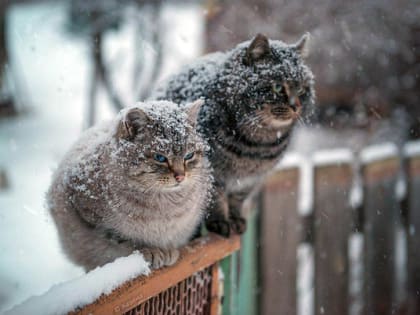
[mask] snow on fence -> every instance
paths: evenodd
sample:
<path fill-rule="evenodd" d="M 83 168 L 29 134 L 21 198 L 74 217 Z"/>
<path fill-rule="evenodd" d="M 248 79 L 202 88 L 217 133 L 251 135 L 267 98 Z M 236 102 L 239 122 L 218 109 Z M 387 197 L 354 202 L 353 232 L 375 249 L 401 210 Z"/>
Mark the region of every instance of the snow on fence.
<path fill-rule="evenodd" d="M 70 314 L 102 315 L 111 314 L 144 315 L 155 314 L 176 315 L 180 314 L 191 315 L 214 315 L 219 314 L 222 293 L 219 281 L 219 261 L 228 256 L 239 249 L 240 243 L 239 237 L 235 236 L 228 239 L 212 234 L 193 241 L 182 249 L 180 259 L 175 265 L 150 272 L 141 255 L 135 253 L 129 257 L 119 258 L 114 262 L 98 268 L 79 278 L 53 287 L 44 295 L 33 297 L 5 313 L 8 314 L 31 314 L 35 315 Z"/>
<path fill-rule="evenodd" d="M 354 154 L 347 149 L 319 152 L 308 158 L 294 155 L 285 158 L 274 175 L 269 178 L 261 192 L 260 205 L 260 255 L 261 289 L 260 314 L 341 314 L 405 314 L 409 315 L 420 314 L 420 238 L 416 235 L 420 229 L 420 141 L 405 144 L 403 151 L 391 144 L 368 147 L 358 154 Z"/>

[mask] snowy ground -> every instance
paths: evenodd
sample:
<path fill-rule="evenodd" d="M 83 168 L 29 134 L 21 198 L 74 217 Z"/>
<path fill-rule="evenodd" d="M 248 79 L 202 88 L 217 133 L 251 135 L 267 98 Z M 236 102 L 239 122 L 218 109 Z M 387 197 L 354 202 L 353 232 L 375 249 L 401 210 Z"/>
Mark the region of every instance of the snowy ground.
<path fill-rule="evenodd" d="M 54 226 L 44 206 L 44 196 L 49 184 L 51 175 L 61 157 L 82 130 L 90 71 L 88 60 L 88 46 L 84 40 L 68 36 L 64 29 L 65 8 L 63 4 L 50 3 L 38 5 L 14 6 L 8 17 L 10 28 L 9 36 L 13 67 L 18 74 L 21 83 L 16 88 L 27 113 L 19 117 L 0 121 L 0 168 L 7 170 L 11 188 L 5 191 L 0 191 L 0 312 L 22 301 L 32 295 L 45 292 L 53 285 L 79 276 L 84 272 L 69 262 L 61 252 Z M 168 5 L 163 11 L 163 20 L 167 29 L 165 37 L 173 39 L 167 51 L 171 53 L 165 57 L 164 75 L 168 74 L 181 64 L 198 55 L 201 51 L 201 34 L 203 30 L 200 8 L 196 6 L 174 8 Z M 133 32 L 129 25 L 109 37 L 110 57 L 115 59 L 127 52 Z M 108 118 L 113 114 L 105 97 L 100 97 L 99 120 Z M 129 70 L 129 58 L 123 58 L 124 62 L 119 67 L 121 72 Z"/>

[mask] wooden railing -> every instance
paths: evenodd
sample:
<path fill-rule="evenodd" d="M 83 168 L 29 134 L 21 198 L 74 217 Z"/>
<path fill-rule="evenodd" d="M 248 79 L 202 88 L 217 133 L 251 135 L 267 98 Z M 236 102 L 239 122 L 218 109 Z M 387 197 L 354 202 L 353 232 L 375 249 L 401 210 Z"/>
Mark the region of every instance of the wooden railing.
<path fill-rule="evenodd" d="M 189 314 L 217 315 L 221 306 L 221 287 L 219 281 L 219 261 L 237 251 L 241 245 L 238 235 L 227 239 L 210 233 L 208 236 L 195 240 L 182 249 L 179 261 L 173 266 L 153 271 L 151 275 L 139 277 L 114 290 L 111 294 L 102 296 L 91 304 L 71 313 L 72 314 L 162 314 L 168 315 Z"/>

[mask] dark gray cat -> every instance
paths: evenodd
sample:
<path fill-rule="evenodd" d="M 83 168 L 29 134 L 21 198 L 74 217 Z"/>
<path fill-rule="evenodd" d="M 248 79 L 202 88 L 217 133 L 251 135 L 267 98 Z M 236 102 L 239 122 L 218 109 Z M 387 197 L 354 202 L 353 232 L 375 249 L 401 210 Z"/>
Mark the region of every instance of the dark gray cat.
<path fill-rule="evenodd" d="M 211 187 L 211 173 L 207 159 L 204 153 L 208 146 L 197 132 L 195 127 L 201 100 L 183 109 L 173 103 L 155 101 L 125 110 L 116 120 L 88 129 L 64 158 L 54 175 L 53 182 L 47 195 L 49 208 L 57 226 L 63 248 L 71 260 L 88 270 L 112 261 L 118 257 L 128 255 L 135 250 L 139 250 L 154 269 L 173 264 L 179 256 L 178 247 L 187 243 L 202 219 Z"/>
<path fill-rule="evenodd" d="M 199 116 L 199 129 L 211 146 L 209 157 L 214 170 L 216 193 L 208 209 L 209 213 L 206 224 L 209 230 L 228 236 L 233 231 L 241 234 L 246 228 L 246 222 L 242 217 L 240 211 L 244 201 L 278 162 L 287 146 L 292 129 L 298 120 L 305 120 L 313 110 L 314 99 L 313 76 L 311 70 L 302 62 L 307 50 L 308 35 L 304 35 L 296 44 L 288 45 L 280 41 L 270 40 L 260 34 L 251 41 L 242 43 L 232 50 L 225 53 L 215 53 L 203 57 L 171 78 L 153 94 L 154 98 L 171 100 L 177 103 L 184 103 L 202 97 L 205 101 Z"/>

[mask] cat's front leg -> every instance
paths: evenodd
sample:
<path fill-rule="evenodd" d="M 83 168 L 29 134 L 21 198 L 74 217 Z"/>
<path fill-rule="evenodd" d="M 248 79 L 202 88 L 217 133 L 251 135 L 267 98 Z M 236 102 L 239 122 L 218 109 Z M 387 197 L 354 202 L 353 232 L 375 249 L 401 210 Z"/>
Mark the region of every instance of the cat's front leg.
<path fill-rule="evenodd" d="M 247 190 L 242 192 L 228 193 L 229 218 L 230 227 L 235 233 L 239 234 L 243 234 L 246 230 L 246 218 L 242 217 L 241 210 L 243 206 L 245 199 L 248 197 L 249 193 Z"/>
<path fill-rule="evenodd" d="M 144 247 L 139 249 L 140 253 L 143 255 L 144 259 L 148 262 L 151 269 L 157 269 L 166 266 L 170 266 L 174 264 L 178 259 L 180 254 L 178 249 L 173 248 L 165 249 L 154 247 Z"/>
<path fill-rule="evenodd" d="M 227 198 L 224 192 L 224 188 L 220 186 L 215 186 L 214 188 L 213 197 L 207 209 L 207 214 L 205 222 L 207 230 L 218 234 L 227 237 L 229 237 L 231 233 L 231 227 L 229 222 L 228 213 L 229 213 L 228 208 Z"/>

